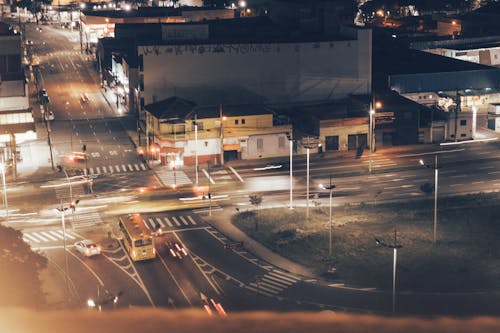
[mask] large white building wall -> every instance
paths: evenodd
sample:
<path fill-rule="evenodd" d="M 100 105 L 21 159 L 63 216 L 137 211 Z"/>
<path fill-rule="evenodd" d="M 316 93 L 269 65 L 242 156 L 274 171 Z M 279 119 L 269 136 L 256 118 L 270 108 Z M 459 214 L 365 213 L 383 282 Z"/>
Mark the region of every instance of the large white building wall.
<path fill-rule="evenodd" d="M 297 43 L 225 44 L 139 46 L 138 52 L 143 58 L 144 90 L 141 94 L 145 105 L 173 96 L 185 98 L 199 104 L 238 103 L 253 103 L 257 102 L 280 103 L 336 99 L 351 94 L 366 94 L 370 93 L 371 67 L 371 30 L 360 30 L 359 35 L 368 34 L 370 38 L 365 37 L 357 40 Z"/>

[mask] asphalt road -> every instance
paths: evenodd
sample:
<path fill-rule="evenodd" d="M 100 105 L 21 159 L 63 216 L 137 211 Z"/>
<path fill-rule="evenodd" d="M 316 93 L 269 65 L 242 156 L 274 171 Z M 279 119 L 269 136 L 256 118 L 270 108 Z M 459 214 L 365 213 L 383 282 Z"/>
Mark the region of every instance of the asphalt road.
<path fill-rule="evenodd" d="M 174 308 L 208 306 L 215 312 L 217 302 L 228 311 L 252 309 L 301 310 L 333 309 L 355 311 L 388 313 L 391 307 L 389 293 L 369 290 L 341 288 L 282 271 L 247 252 L 244 248 L 224 249 L 231 241 L 204 222 L 202 217 L 207 211 L 208 201 L 200 197 L 208 192 L 210 182 L 213 209 L 230 209 L 250 207 L 248 195 L 256 192 L 264 194 L 264 207 L 289 205 L 289 163 L 287 158 L 279 159 L 284 167 L 271 170 L 261 170 L 267 161 L 231 162 L 220 168 L 201 167 L 199 189 L 188 183 L 174 190 L 169 182 L 179 180 L 182 173 L 190 180 L 194 179 L 194 169 L 179 170 L 177 176 L 170 171 L 152 171 L 138 159 L 125 130 L 130 119 L 119 114 L 105 100 L 98 84 L 97 75 L 87 55 L 80 54 L 77 34 L 44 25 L 41 33 L 28 24 L 27 29 L 28 38 L 34 41 L 33 52 L 39 56 L 39 88 L 44 87 L 50 96 L 49 108 L 54 114 L 54 120 L 50 122 L 55 159 L 73 176 L 85 169 L 89 175 L 95 176 L 91 191 L 87 183 L 74 180 L 72 187 L 64 174 L 36 183 L 21 183 L 9 185 L 10 225 L 24 230 L 26 239 L 33 247 L 46 253 L 59 275 L 60 287 L 64 289 L 68 280 L 68 297 L 72 306 L 84 306 L 88 298 L 104 299 L 123 291 L 117 304 L 106 303 L 105 308 L 149 305 Z M 498 142 L 441 147 L 428 146 L 379 151 L 371 155 L 366 152 L 360 159 L 349 153 L 339 159 L 337 155 L 313 156 L 310 165 L 310 200 L 321 200 L 323 205 L 327 203 L 329 191 L 319 191 L 319 184 L 328 184 L 331 175 L 335 185 L 334 204 L 404 200 L 429 196 L 419 188 L 424 184 L 434 182 L 433 157 L 438 156 L 440 196 L 500 190 L 500 148 Z M 122 247 L 105 248 L 100 258 L 82 258 L 71 246 L 73 242 L 86 237 L 105 240 L 118 214 L 143 212 L 144 221 L 160 218 L 167 233 L 157 239 L 158 258 L 150 262 L 132 263 Z M 438 313 L 453 314 L 496 313 L 497 294 L 438 295 L 404 294 L 398 297 L 400 313 Z M 294 156 L 293 169 L 294 205 L 306 205 L 306 165 L 304 156 Z M 70 197 L 81 199 L 74 214 L 67 214 L 68 235 L 72 237 L 65 256 L 62 241 L 60 216 L 53 209 L 67 203 Z M 181 260 L 170 257 L 164 243 L 166 239 L 183 242 L 191 255 Z M 74 163 L 68 158 L 76 151 L 81 152 L 85 143 L 88 160 Z M 421 158 L 431 168 L 425 168 L 418 163 Z M 80 100 L 83 93 L 88 95 L 89 101 Z"/>

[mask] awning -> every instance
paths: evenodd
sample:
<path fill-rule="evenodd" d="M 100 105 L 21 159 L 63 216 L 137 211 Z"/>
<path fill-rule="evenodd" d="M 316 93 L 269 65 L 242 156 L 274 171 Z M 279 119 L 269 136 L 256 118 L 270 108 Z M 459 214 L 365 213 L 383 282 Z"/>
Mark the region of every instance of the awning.
<path fill-rule="evenodd" d="M 223 146 L 223 150 L 225 151 L 240 150 L 240 145 L 239 143 L 237 144 L 224 144 Z"/>

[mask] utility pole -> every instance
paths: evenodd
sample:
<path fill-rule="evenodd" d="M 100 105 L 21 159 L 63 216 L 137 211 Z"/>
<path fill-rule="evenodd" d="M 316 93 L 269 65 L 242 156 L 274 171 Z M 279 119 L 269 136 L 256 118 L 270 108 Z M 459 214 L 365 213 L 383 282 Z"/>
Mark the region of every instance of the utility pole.
<path fill-rule="evenodd" d="M 220 132 L 221 150 L 221 165 L 224 165 L 224 139 L 223 124 L 224 116 L 223 118 L 222 108 L 222 104 L 220 104 L 220 110 L 219 108 L 220 114 Z"/>

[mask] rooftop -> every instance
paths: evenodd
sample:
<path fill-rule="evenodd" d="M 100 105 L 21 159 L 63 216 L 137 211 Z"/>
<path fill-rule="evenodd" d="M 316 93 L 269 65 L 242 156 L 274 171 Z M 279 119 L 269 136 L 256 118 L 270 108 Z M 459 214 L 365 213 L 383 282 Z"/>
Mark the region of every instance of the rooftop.
<path fill-rule="evenodd" d="M 374 49 L 374 68 L 379 68 L 388 74 L 396 75 L 401 74 L 439 73 L 446 72 L 475 71 L 473 70 L 496 70 L 495 68 L 488 66 L 446 57 L 417 50 L 393 47 L 382 48 Z"/>

